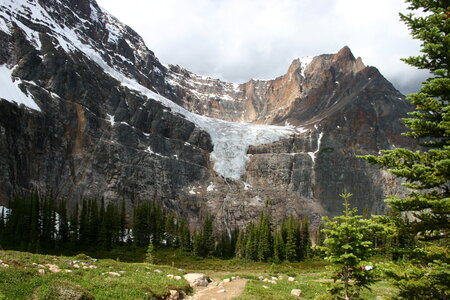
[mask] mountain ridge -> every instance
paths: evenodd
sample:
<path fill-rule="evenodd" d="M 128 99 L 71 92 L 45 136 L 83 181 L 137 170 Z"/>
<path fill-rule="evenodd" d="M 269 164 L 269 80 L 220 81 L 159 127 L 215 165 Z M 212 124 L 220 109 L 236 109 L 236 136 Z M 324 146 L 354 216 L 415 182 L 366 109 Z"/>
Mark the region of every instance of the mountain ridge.
<path fill-rule="evenodd" d="M 375 153 L 382 149 L 409 143 L 400 134 L 404 129 L 399 120 L 409 109 L 402 96 L 374 67 L 366 67 L 345 47 L 335 55 L 318 55 L 304 67 L 300 60 L 292 63 L 287 74 L 270 81 L 252 81 L 239 85 L 206 78 L 172 66 L 164 67 L 135 32 L 100 8 L 93 0 L 75 1 L 37 1 L 11 0 L 10 5 L 0 4 L 0 41 L 5 46 L 0 52 L 0 65 L 8 67 L 12 74 L 2 77 L 3 82 L 15 82 L 24 94 L 33 98 L 41 111 L 33 111 L 13 103 L 14 99 L 0 100 L 0 184 L 0 200 L 5 203 L 12 194 L 37 189 L 54 192 L 59 196 L 69 199 L 72 207 L 82 198 L 99 197 L 115 202 L 125 199 L 129 208 L 139 201 L 154 200 L 186 217 L 192 226 L 197 226 L 204 215 L 214 213 L 216 224 L 228 231 L 257 217 L 269 199 L 273 203 L 271 210 L 277 219 L 290 214 L 309 216 L 314 224 L 318 224 L 321 215 L 336 214 L 339 210 L 338 195 L 344 188 L 355 193 L 355 205 L 361 208 L 367 206 L 374 212 L 383 212 L 383 197 L 392 190 L 401 190 L 391 175 L 356 159 L 355 154 Z M 243 120 L 257 124 L 231 122 Z M 184 79 L 195 78 L 193 83 Z"/>

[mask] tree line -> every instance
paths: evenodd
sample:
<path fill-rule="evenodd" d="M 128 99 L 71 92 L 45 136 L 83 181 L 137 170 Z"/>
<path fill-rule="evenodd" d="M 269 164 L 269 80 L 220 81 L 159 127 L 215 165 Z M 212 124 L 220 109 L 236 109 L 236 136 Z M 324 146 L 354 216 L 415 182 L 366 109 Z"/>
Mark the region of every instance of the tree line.
<path fill-rule="evenodd" d="M 44 195 L 35 191 L 29 194 L 16 196 L 9 201 L 8 208 L 4 207 L 0 212 L 0 248 L 11 249 L 40 253 L 55 250 L 69 249 L 79 251 L 93 249 L 110 250 L 117 246 L 128 245 L 134 247 L 147 247 L 151 244 L 151 249 L 166 248 L 180 249 L 200 257 L 213 256 L 223 258 L 236 258 L 258 261 L 296 261 L 305 259 L 311 256 L 311 245 L 308 218 L 284 218 L 276 227 L 268 210 L 261 213 L 258 222 L 251 223 L 243 230 L 236 229 L 217 235 L 213 223 L 213 218 L 208 215 L 204 218 L 200 230 L 190 231 L 185 220 L 154 201 L 145 201 L 135 205 L 127 218 L 126 203 L 107 203 L 102 199 L 86 199 L 75 205 L 69 213 L 66 200 L 57 199 L 51 193 Z"/>

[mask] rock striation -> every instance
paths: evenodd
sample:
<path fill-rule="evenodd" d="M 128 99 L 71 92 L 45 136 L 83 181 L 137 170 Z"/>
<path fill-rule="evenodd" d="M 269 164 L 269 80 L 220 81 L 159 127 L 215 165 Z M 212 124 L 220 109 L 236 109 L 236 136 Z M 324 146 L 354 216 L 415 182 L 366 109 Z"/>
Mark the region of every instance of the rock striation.
<path fill-rule="evenodd" d="M 389 174 L 358 159 L 354 155 L 374 153 L 397 146 L 408 146 L 409 141 L 400 135 L 405 129 L 399 120 L 411 109 L 403 100 L 403 96 L 374 67 L 366 66 L 345 47 L 337 53 L 294 60 L 285 75 L 269 81 L 254 80 L 241 84 L 229 83 L 192 73 L 178 66 L 163 66 L 135 32 L 99 7 L 94 0 L 11 0 L 0 5 L 0 84 L 4 90 L 0 94 L 0 204 L 5 204 L 10 195 L 34 189 L 54 192 L 57 196 L 69 199 L 72 207 L 83 197 L 102 197 L 107 201 L 117 202 L 125 199 L 130 209 L 135 202 L 154 200 L 186 217 L 193 227 L 198 225 L 206 213 L 214 214 L 218 227 L 226 231 L 244 225 L 259 215 L 270 200 L 273 216 L 306 215 L 317 224 L 321 215 L 336 215 L 342 210 L 338 194 L 345 190 L 352 192 L 354 205 L 378 213 L 384 210 L 383 197 L 392 191 L 402 192 L 397 181 Z"/>

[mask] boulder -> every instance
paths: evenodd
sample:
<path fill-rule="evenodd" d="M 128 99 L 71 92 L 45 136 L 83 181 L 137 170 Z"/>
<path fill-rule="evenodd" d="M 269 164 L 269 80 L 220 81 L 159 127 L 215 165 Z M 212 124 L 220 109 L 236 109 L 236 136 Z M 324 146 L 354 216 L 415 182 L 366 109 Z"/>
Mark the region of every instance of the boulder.
<path fill-rule="evenodd" d="M 203 286 L 207 286 L 211 281 L 209 277 L 204 274 L 200 273 L 188 273 L 183 276 L 186 281 L 188 281 L 189 285 L 192 287 Z"/>

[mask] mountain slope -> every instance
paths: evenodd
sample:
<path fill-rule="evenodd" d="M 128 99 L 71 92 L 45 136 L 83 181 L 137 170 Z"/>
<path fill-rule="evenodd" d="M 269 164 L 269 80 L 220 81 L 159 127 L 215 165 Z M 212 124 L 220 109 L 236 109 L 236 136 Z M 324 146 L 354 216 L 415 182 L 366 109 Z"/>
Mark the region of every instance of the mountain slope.
<path fill-rule="evenodd" d="M 294 61 L 286 75 L 271 81 L 252 81 L 241 85 L 226 83 L 197 75 L 178 67 L 162 65 L 135 32 L 102 9 L 92 0 L 72 1 L 12 0 L 0 5 L 0 78 L 2 87 L 9 87 L 0 95 L 0 144 L 0 200 L 4 202 L 13 193 L 37 188 L 70 199 L 73 207 L 82 197 L 103 197 L 107 201 L 126 199 L 129 206 L 138 201 L 156 200 L 184 215 L 195 225 L 205 213 L 214 213 L 216 222 L 227 230 L 243 225 L 264 209 L 267 200 L 271 200 L 274 215 L 279 217 L 290 214 L 309 215 L 317 222 L 320 215 L 336 213 L 338 193 L 345 189 L 354 192 L 358 207 L 369 206 L 374 212 L 382 210 L 382 199 L 385 193 L 398 187 L 389 176 L 355 158 L 355 154 L 373 153 L 393 145 L 406 144 L 398 134 L 403 129 L 398 120 L 409 108 L 397 98 L 403 98 L 373 67 L 365 67 L 360 59 L 356 61 L 347 47 L 335 55 L 323 55 L 311 59 Z M 244 121 L 260 124 L 238 123 L 230 121 Z"/>

